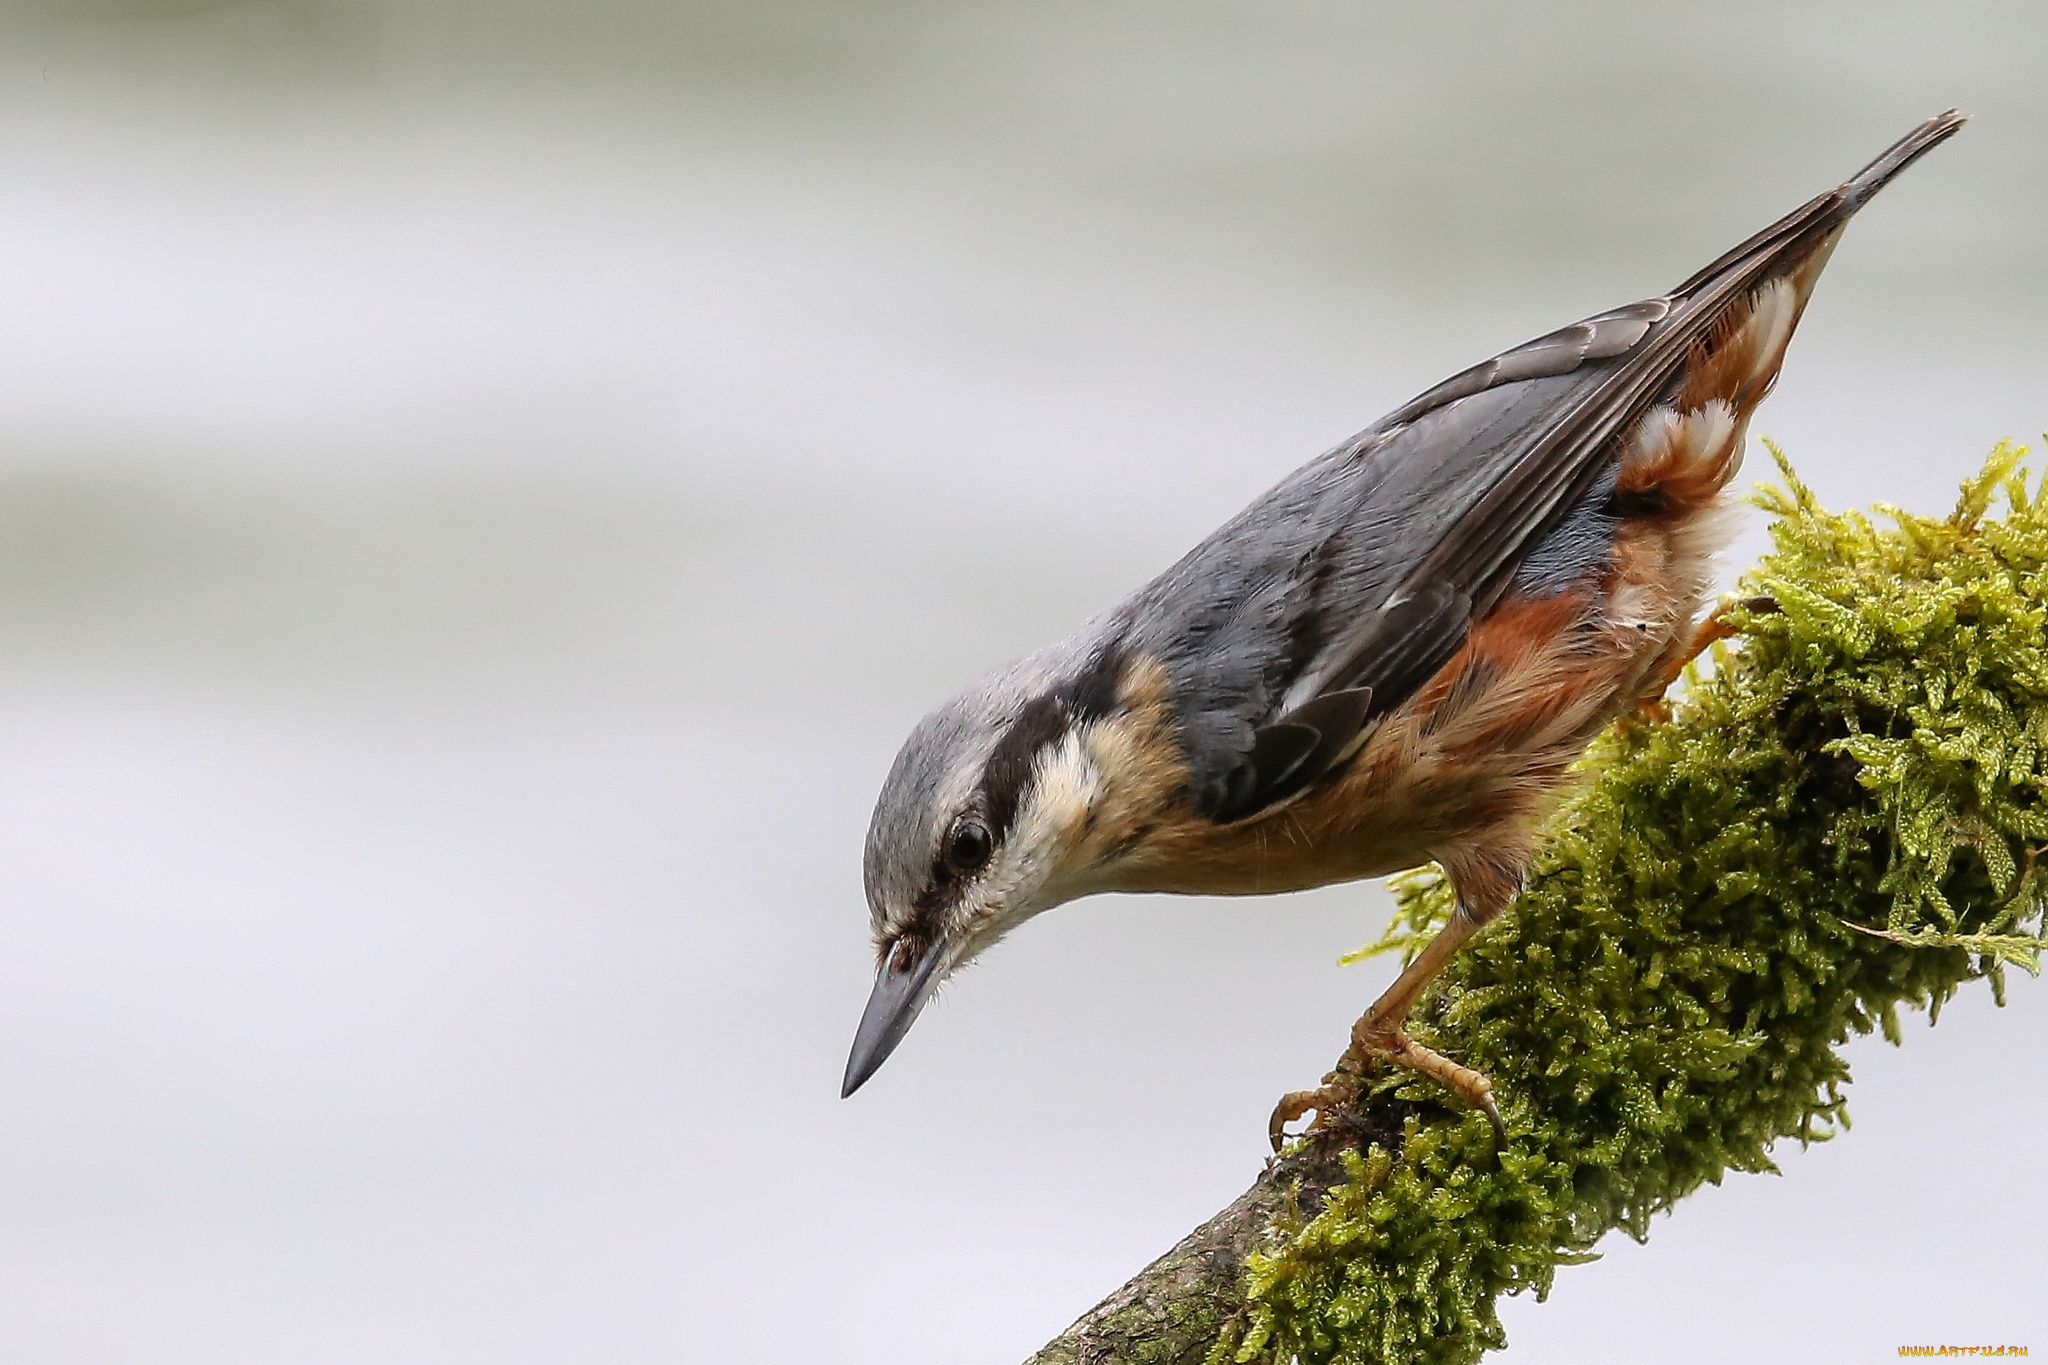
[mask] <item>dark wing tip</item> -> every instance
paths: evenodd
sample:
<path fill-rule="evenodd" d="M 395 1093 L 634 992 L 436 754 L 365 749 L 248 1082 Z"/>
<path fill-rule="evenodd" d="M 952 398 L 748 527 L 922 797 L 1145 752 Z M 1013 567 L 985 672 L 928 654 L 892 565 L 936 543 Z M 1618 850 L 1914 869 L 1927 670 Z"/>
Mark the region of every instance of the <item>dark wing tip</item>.
<path fill-rule="evenodd" d="M 1232 823 L 1285 801 L 1329 771 L 1351 745 L 1371 715 L 1372 689 L 1358 688 L 1320 695 L 1258 730 L 1249 758 L 1233 773 L 1229 786 L 1205 813 L 1217 824 Z"/>
<path fill-rule="evenodd" d="M 1251 779 L 1235 792 L 1221 819 L 1230 820 L 1271 803 L 1275 791 L 1288 789 L 1321 745 L 1323 735 L 1312 724 L 1296 723 L 1289 717 L 1259 729 L 1248 759 Z"/>

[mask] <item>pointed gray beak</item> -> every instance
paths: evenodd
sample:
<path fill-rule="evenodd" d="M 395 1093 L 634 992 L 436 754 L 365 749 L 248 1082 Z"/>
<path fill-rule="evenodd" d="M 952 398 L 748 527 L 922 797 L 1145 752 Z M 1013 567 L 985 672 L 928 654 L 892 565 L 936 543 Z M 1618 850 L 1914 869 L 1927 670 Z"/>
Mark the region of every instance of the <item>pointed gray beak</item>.
<path fill-rule="evenodd" d="M 850 1096 L 873 1075 L 899 1044 L 938 984 L 938 968 L 947 953 L 944 938 L 935 942 L 908 970 L 896 971 L 893 951 L 883 961 L 870 997 L 859 1024 L 844 1075 L 841 1098 Z"/>

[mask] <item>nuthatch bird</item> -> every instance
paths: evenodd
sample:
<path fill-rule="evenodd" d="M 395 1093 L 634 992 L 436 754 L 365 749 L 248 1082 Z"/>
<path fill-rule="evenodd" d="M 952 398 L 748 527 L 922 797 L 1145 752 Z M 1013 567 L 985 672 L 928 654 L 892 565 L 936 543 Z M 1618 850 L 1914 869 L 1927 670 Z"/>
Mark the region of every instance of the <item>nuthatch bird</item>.
<path fill-rule="evenodd" d="M 1378 876 L 1435 860 L 1457 892 L 1453 917 L 1353 1028 L 1351 1044 L 1320 1090 L 1283 1097 L 1270 1130 L 1315 1111 L 1319 1125 L 1358 1093 L 1366 1060 L 1377 1057 L 1434 1077 L 1502 1125 L 1487 1078 L 1407 1038 L 1403 1026 L 1421 991 L 1462 943 L 1504 911 L 1530 871 L 1534 830 L 1584 747 L 1621 712 L 1656 699 L 1714 633 L 1712 559 L 1733 530 L 1728 483 L 1739 466 L 1748 420 L 1773 384 L 1812 287 L 1849 219 L 1898 173 L 1962 126 L 1954 110 L 1923 123 L 1859 173 L 1718 258 L 1668 293 L 1590 317 L 1458 373 L 1287 477 L 1151 582 L 1062 641 L 992 674 L 922 719 L 896 758 L 871 821 L 863 868 L 880 968 L 843 1077 L 849 1095 L 887 1059 L 942 980 L 1033 915 L 1095 892 L 1265 895 Z"/>

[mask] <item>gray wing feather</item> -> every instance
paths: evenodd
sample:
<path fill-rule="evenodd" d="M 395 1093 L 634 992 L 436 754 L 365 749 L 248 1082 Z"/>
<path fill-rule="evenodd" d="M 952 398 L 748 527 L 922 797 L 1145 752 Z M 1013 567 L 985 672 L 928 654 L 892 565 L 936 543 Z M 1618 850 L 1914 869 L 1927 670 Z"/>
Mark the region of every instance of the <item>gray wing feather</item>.
<path fill-rule="evenodd" d="M 1405 701 L 1451 658 L 1536 549 L 1612 475 L 1616 437 L 1679 383 L 1686 357 L 1729 306 L 1815 248 L 1888 180 L 1961 124 L 1946 114 L 1917 129 L 1855 178 L 1755 235 L 1669 294 L 1612 310 L 1523 344 L 1443 381 L 1349 442 L 1307 465 L 1227 524 L 1118 613 L 1134 639 L 1166 662 L 1174 678 L 1192 799 L 1211 819 L 1234 821 L 1285 800 L 1354 752 L 1365 728 Z"/>
<path fill-rule="evenodd" d="M 1586 361 L 1608 359 L 1625 353 L 1641 340 L 1651 325 L 1668 314 L 1671 300 L 1657 297 L 1589 318 L 1514 348 L 1445 380 L 1382 420 L 1382 426 L 1404 424 L 1445 405 L 1504 384 L 1571 373 Z"/>

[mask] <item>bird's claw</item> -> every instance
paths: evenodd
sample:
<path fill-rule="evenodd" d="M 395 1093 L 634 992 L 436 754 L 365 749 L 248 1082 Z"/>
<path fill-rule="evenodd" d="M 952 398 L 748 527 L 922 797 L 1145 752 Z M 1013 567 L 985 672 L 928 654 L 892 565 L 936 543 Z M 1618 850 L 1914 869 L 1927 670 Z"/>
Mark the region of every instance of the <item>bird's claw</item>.
<path fill-rule="evenodd" d="M 1507 1130 L 1497 1105 L 1490 1092 L 1481 1098 L 1477 1106 L 1488 1118 L 1494 1133 L 1497 1147 L 1505 1149 L 1507 1142 Z"/>
<path fill-rule="evenodd" d="M 1507 1133 L 1489 1078 L 1411 1040 L 1398 1025 L 1391 1025 L 1369 1014 L 1354 1027 L 1353 1044 L 1317 1090 L 1291 1092 L 1280 1099 L 1269 1120 L 1269 1138 L 1276 1153 L 1289 1137 L 1284 1126 L 1312 1112 L 1317 1116 L 1298 1136 L 1326 1131 L 1340 1124 L 1342 1111 L 1354 1103 L 1364 1087 L 1358 1070 L 1366 1057 L 1377 1057 L 1435 1079 L 1487 1116 L 1499 1146 L 1506 1147 Z"/>
<path fill-rule="evenodd" d="M 1269 1139 L 1275 1153 L 1279 1152 L 1288 1138 L 1326 1130 L 1334 1125 L 1336 1112 L 1357 1098 L 1360 1089 L 1355 1082 L 1339 1081 L 1333 1078 L 1315 1090 L 1291 1092 L 1283 1096 L 1276 1105 L 1269 1120 Z M 1316 1116 L 1301 1134 L 1290 1135 L 1285 1130 L 1286 1125 L 1311 1113 Z"/>

